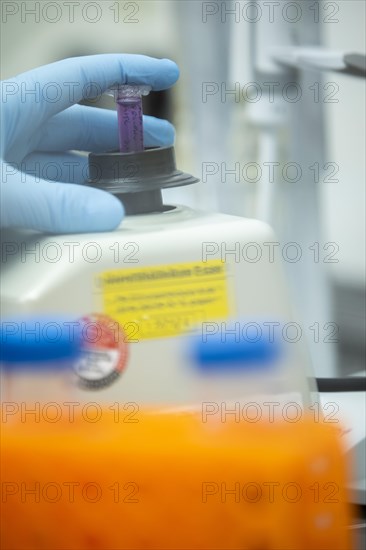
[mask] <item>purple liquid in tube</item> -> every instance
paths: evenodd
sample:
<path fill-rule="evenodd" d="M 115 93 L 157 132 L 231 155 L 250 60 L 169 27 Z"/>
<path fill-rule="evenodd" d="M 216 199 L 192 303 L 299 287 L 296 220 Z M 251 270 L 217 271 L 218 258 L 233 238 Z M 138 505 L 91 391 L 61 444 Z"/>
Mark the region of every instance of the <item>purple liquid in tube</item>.
<path fill-rule="evenodd" d="M 129 97 L 121 97 L 117 99 L 118 126 L 119 132 L 119 138 L 120 152 L 124 152 L 122 153 L 144 151 L 143 133 L 142 97 Z"/>

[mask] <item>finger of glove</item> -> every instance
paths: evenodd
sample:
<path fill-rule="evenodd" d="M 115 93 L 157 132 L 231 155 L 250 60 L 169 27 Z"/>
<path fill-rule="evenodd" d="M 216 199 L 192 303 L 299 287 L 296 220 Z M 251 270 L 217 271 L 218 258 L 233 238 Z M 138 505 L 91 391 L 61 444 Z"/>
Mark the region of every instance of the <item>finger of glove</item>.
<path fill-rule="evenodd" d="M 2 83 L 2 108 L 4 134 L 3 157 L 9 160 L 8 153 L 16 145 L 16 141 L 25 135 L 29 142 L 29 132 L 35 132 L 48 118 L 85 99 L 91 99 L 96 97 L 115 84 L 141 84 L 150 85 L 154 91 L 165 89 L 173 85 L 179 77 L 179 71 L 177 66 L 174 62 L 167 59 L 157 59 L 141 55 L 127 54 L 103 54 L 94 56 L 89 56 L 67 59 L 29 71 Z M 23 157 L 33 150 L 29 148 L 24 151 Z M 13 151 L 12 160 L 16 157 Z"/>
<path fill-rule="evenodd" d="M 2 181 L 1 192 L 2 196 L 1 207 L 1 223 L 3 227 L 23 227 L 51 233 L 76 233 L 110 231 L 116 228 L 120 223 L 124 214 L 123 206 L 117 198 L 110 194 L 100 190 L 73 184 L 53 183 L 42 180 L 38 181 L 32 176 L 26 176 L 26 181 L 22 181 L 19 173 L 10 174 L 9 171 L 7 177 Z"/>
<path fill-rule="evenodd" d="M 100 152 L 119 149 L 117 115 L 115 111 L 84 106 L 76 105 L 52 117 L 41 130 L 41 134 L 36 149 L 40 151 L 60 151 L 75 150 L 95 152 Z M 144 142 L 146 147 L 157 146 L 167 146 L 173 144 L 175 135 L 174 127 L 167 121 L 144 115 Z"/>
<path fill-rule="evenodd" d="M 50 152 L 35 152 L 27 156 L 18 166 L 21 171 L 21 179 L 23 180 L 28 176 L 34 176 L 36 181 L 42 179 L 51 183 L 55 182 L 59 182 L 81 184 L 85 184 L 89 177 L 88 156 L 82 153 L 72 152 L 64 152 L 60 153 Z"/>

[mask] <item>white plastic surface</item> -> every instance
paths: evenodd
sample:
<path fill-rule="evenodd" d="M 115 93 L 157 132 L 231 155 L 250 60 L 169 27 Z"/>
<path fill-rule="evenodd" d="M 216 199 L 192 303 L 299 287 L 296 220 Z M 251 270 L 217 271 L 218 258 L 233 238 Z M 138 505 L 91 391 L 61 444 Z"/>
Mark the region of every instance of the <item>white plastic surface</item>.
<path fill-rule="evenodd" d="M 95 276 L 108 270 L 151 267 L 188 262 L 201 262 L 204 243 L 213 243 L 218 252 L 206 258 L 220 260 L 222 251 L 226 252 L 227 281 L 231 311 L 228 319 L 215 319 L 216 323 L 240 320 L 278 320 L 285 323 L 294 320 L 280 261 L 271 261 L 268 252 L 268 244 L 276 240 L 269 226 L 259 221 L 218 214 L 197 212 L 185 207 L 179 207 L 169 212 L 127 217 L 119 229 L 110 233 L 47 236 L 28 231 L 8 232 L 2 236 L 6 245 L 18 252 L 8 255 L 4 264 L 1 294 L 3 319 L 15 313 L 19 316 L 29 313 L 66 314 L 76 319 L 98 312 L 103 313 L 102 297 L 95 292 Z M 192 394 L 192 378 L 186 366 L 185 343 L 183 336 L 145 339 L 137 343 L 129 343 L 129 357 L 126 371 L 107 388 L 96 391 L 79 390 L 76 396 L 79 400 L 154 403 L 185 404 Z M 277 374 L 274 393 L 300 392 L 305 403 L 309 403 L 308 364 L 303 352 L 304 341 L 291 347 L 292 355 L 282 362 Z M 248 244 L 261 251 L 261 259 L 251 262 L 242 252 Z M 86 250 L 90 257 L 96 245 L 102 255 L 95 261 L 85 261 Z M 131 251 L 131 242 L 136 261 L 130 264 L 127 260 Z M 60 256 L 58 261 L 45 260 L 58 251 Z M 119 262 L 115 262 L 116 245 L 120 253 Z M 242 256 L 232 252 L 237 247 Z M 70 249 L 75 251 L 71 262 Z"/>

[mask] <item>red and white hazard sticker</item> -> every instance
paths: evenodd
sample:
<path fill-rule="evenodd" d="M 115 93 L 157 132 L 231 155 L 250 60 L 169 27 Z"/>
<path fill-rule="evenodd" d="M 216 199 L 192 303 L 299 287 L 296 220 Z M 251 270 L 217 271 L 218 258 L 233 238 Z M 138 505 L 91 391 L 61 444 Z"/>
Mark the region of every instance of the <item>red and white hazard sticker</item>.
<path fill-rule="evenodd" d="M 82 350 L 82 355 L 75 365 L 75 371 L 78 377 L 79 386 L 86 389 L 95 389 L 104 388 L 115 382 L 124 371 L 126 367 L 128 358 L 128 340 L 126 335 L 119 323 L 107 315 L 99 314 L 90 314 L 79 320 L 81 328 L 81 334 L 83 343 Z"/>

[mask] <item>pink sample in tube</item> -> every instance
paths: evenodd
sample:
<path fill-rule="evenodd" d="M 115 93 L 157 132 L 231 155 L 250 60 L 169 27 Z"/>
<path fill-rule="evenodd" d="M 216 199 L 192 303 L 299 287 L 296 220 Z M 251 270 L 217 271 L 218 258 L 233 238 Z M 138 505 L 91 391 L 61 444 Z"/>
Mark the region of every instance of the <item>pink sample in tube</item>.
<path fill-rule="evenodd" d="M 150 90 L 150 86 L 128 85 L 122 85 L 117 87 L 115 97 L 117 106 L 118 120 L 119 138 L 120 152 L 126 153 L 130 152 L 144 151 L 143 131 L 142 96 L 148 94 Z"/>

